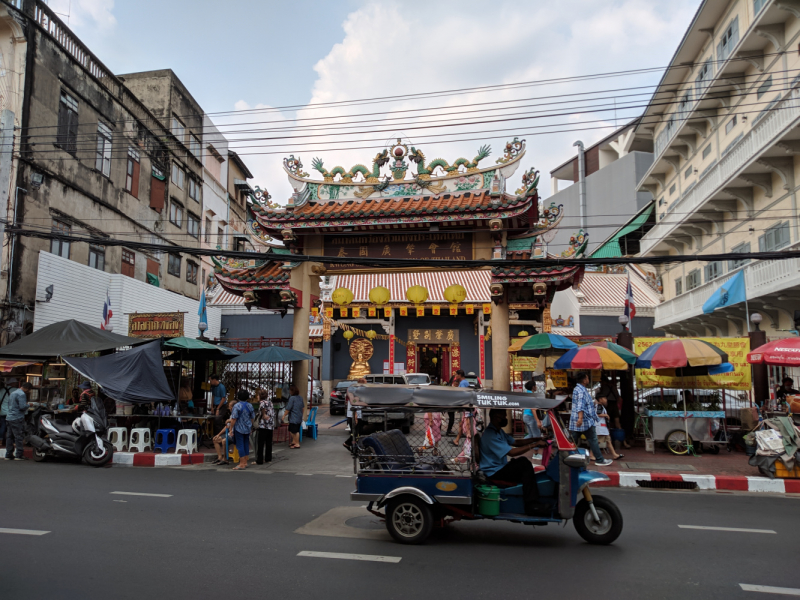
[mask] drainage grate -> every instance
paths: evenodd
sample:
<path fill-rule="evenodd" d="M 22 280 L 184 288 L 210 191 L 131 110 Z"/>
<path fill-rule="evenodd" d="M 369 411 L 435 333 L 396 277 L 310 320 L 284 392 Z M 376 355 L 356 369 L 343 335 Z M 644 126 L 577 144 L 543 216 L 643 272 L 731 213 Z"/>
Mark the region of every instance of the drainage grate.
<path fill-rule="evenodd" d="M 649 480 L 636 480 L 637 485 L 644 488 L 663 489 L 675 489 L 690 490 L 697 489 L 697 482 L 683 481 L 661 481 L 657 480 L 653 481 Z"/>

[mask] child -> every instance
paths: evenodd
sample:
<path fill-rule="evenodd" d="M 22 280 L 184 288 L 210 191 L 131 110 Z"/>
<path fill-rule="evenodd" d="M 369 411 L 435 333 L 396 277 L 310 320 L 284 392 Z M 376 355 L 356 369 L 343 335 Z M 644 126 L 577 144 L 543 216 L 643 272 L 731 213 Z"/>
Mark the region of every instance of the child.
<path fill-rule="evenodd" d="M 605 442 L 606 448 L 610 453 L 613 460 L 619 460 L 625 456 L 621 454 L 617 454 L 610 437 L 610 433 L 608 429 L 608 414 L 606 410 L 607 402 L 607 398 L 603 396 L 600 396 L 596 399 L 598 404 L 598 408 L 597 412 L 599 419 L 596 429 L 597 436 L 600 443 Z"/>

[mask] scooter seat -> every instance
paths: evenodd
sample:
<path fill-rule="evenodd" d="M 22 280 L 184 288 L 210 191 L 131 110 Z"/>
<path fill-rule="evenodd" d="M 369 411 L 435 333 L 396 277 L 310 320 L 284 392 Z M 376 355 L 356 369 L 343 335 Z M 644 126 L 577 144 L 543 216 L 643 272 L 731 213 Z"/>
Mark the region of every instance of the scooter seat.
<path fill-rule="evenodd" d="M 70 424 L 60 421 L 50 421 L 50 424 L 57 429 L 60 433 L 74 434 L 75 432 Z"/>

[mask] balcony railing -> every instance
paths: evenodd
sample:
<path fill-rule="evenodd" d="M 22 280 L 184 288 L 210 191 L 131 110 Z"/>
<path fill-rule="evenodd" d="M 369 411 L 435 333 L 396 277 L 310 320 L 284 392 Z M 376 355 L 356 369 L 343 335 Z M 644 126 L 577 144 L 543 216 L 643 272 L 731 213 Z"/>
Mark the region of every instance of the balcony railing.
<path fill-rule="evenodd" d="M 793 286 L 800 286 L 800 258 L 792 258 L 783 260 L 758 261 L 744 266 L 746 291 L 748 300 L 784 290 Z M 663 303 L 656 307 L 654 327 L 658 328 L 700 315 L 704 304 L 719 287 L 733 277 L 739 270 L 734 271 Z"/>
<path fill-rule="evenodd" d="M 794 88 L 786 99 L 779 104 L 747 133 L 737 145 L 733 148 L 698 182 L 696 186 L 672 204 L 672 208 L 676 211 L 668 214 L 641 239 L 641 254 L 646 255 L 673 230 L 676 225 L 686 219 L 688 215 L 699 209 L 709 199 L 750 163 L 755 160 L 800 119 L 800 90 Z"/>

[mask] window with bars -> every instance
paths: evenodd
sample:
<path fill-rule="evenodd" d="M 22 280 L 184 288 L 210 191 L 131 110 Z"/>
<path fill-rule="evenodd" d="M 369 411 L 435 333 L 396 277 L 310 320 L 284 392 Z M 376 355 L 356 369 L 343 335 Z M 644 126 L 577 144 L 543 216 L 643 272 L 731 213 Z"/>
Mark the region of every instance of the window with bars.
<path fill-rule="evenodd" d="M 69 258 L 70 252 L 70 242 L 65 240 L 53 239 L 51 241 L 51 253 L 64 258 Z M 71 233 L 71 226 L 63 221 L 53 220 L 51 226 L 51 232 L 55 234 L 70 235 Z"/>
<path fill-rule="evenodd" d="M 170 203 L 169 219 L 171 223 L 175 225 L 180 228 L 182 227 L 183 215 L 183 207 L 177 202 L 173 199 Z"/>
<path fill-rule="evenodd" d="M 89 249 L 89 254 L 88 265 L 93 268 L 100 270 L 104 270 L 105 264 L 105 246 L 90 244 Z"/>
<path fill-rule="evenodd" d="M 100 121 L 98 124 L 96 162 L 95 169 L 107 177 L 111 174 L 110 173 L 112 150 L 112 131 L 108 125 Z"/>
<path fill-rule="evenodd" d="M 198 238 L 200 233 L 200 221 L 198 217 L 190 213 L 187 213 L 187 230 L 189 234 L 193 237 Z"/>
<path fill-rule="evenodd" d="M 125 189 L 135 197 L 138 198 L 139 179 L 140 171 L 140 157 L 139 153 L 135 148 L 129 147 L 128 152 L 126 172 L 126 180 Z"/>
<path fill-rule="evenodd" d="M 181 271 L 181 259 L 180 255 L 170 254 L 168 258 L 168 273 L 173 276 L 180 277 Z"/>
<path fill-rule="evenodd" d="M 748 242 L 744 243 L 741 243 L 735 246 L 730 250 L 731 254 L 745 253 L 749 253 L 751 250 L 751 244 Z M 738 268 L 750 262 L 750 259 L 729 260 L 729 270 L 733 270 Z"/>
<path fill-rule="evenodd" d="M 57 145 L 66 151 L 74 155 L 77 149 L 78 109 L 78 104 L 76 100 L 66 92 L 62 91 L 60 97 L 58 119 Z"/>
<path fill-rule="evenodd" d="M 739 41 L 739 37 L 738 16 L 731 21 L 731 22 L 722 35 L 717 47 L 717 57 L 718 61 L 724 61 L 729 57 L 733 49 Z"/>
<path fill-rule="evenodd" d="M 196 285 L 197 283 L 198 269 L 198 265 L 195 263 L 187 260 L 186 281 Z"/>
<path fill-rule="evenodd" d="M 693 290 L 701 285 L 701 274 L 699 269 L 695 269 L 690 272 L 686 277 L 686 291 Z"/>
<path fill-rule="evenodd" d="M 173 163 L 172 166 L 171 181 L 176 184 L 178 188 L 183 189 L 184 185 L 184 171 L 175 163 Z"/>
<path fill-rule="evenodd" d="M 123 247 L 122 251 L 121 270 L 122 274 L 131 277 L 135 277 L 135 252 L 131 250 L 125 249 Z"/>

